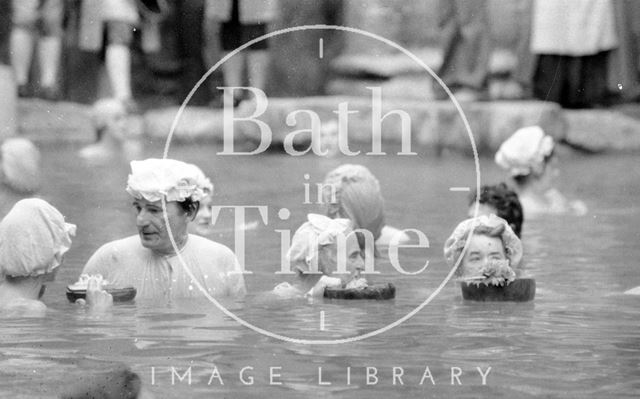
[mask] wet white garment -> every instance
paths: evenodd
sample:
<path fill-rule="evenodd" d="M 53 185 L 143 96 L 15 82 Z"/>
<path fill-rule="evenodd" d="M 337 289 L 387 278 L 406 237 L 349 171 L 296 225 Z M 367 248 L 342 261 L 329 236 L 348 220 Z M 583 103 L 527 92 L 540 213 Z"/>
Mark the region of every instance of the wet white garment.
<path fill-rule="evenodd" d="M 142 246 L 138 234 L 126 238 L 110 242 L 98 249 L 86 264 L 82 273 L 93 275 L 100 274 L 114 286 L 120 288 L 132 286 L 137 289 L 136 299 L 159 298 L 171 299 L 175 298 L 204 297 L 202 293 L 191 279 L 177 255 L 161 256 Z M 243 296 L 246 292 L 243 276 L 240 272 L 240 266 L 235 255 L 230 249 L 223 245 L 199 236 L 189 235 L 186 245 L 180 252 L 180 256 L 195 278 L 206 291 L 214 297 Z"/>
<path fill-rule="evenodd" d="M 615 27 L 613 4 L 608 0 L 536 0 L 533 5 L 532 18 L 531 52 L 535 54 L 548 54 L 578 56 L 592 55 L 617 47 L 618 43 Z"/>

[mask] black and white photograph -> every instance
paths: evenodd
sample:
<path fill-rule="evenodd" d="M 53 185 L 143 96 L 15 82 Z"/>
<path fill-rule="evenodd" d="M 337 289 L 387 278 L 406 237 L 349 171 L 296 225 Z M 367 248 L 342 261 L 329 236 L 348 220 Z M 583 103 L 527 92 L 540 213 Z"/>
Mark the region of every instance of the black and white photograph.
<path fill-rule="evenodd" d="M 207 398 L 638 398 L 640 387 L 640 0 L 0 0 L 0 398 L 118 399 Z"/>

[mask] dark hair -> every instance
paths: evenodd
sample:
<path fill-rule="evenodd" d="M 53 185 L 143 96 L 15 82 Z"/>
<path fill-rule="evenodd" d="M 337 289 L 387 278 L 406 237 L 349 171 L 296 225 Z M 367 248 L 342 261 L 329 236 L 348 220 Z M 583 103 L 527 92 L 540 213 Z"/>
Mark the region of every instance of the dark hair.
<path fill-rule="evenodd" d="M 496 209 L 497 216 L 503 218 L 512 228 L 517 236 L 520 237 L 524 218 L 521 204 L 518 197 L 517 193 L 510 188 L 504 183 L 500 183 L 495 185 L 485 185 L 480 188 L 480 194 L 478 200 L 479 204 L 486 204 L 492 206 Z M 477 194 L 473 192 L 470 197 L 469 206 L 475 203 Z"/>
<path fill-rule="evenodd" d="M 194 218 L 197 213 L 199 209 L 200 203 L 199 201 L 194 201 L 190 198 L 187 198 L 183 201 L 178 202 L 178 204 L 184 212 L 189 213 L 193 212 Z"/>

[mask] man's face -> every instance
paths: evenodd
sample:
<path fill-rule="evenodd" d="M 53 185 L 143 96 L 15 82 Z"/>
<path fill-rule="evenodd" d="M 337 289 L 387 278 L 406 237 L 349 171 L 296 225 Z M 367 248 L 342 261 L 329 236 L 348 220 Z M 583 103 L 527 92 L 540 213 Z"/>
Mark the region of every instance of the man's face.
<path fill-rule="evenodd" d="M 165 255 L 175 253 L 164 219 L 161 201 L 150 202 L 144 199 L 134 199 L 133 206 L 137 213 L 136 219 L 136 223 L 141 241 L 143 246 L 152 250 L 157 253 Z M 172 234 L 176 243 L 179 247 L 184 244 L 187 237 L 187 226 L 191 218 L 190 214 L 184 211 L 176 201 L 166 202 L 167 217 Z"/>

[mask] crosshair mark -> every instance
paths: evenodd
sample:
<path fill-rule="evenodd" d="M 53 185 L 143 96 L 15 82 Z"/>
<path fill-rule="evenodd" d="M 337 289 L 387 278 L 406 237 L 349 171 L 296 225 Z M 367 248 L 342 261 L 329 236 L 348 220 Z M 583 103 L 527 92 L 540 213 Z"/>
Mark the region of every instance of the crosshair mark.
<path fill-rule="evenodd" d="M 324 311 L 320 311 L 320 329 L 321 331 L 325 331 L 326 330 L 325 325 L 325 313 Z"/>
<path fill-rule="evenodd" d="M 322 59 L 324 55 L 323 38 L 320 38 L 319 41 L 319 58 Z"/>
<path fill-rule="evenodd" d="M 471 191 L 470 187 L 450 187 L 449 190 L 453 192 L 469 192 Z"/>

